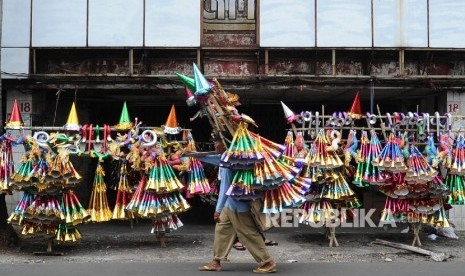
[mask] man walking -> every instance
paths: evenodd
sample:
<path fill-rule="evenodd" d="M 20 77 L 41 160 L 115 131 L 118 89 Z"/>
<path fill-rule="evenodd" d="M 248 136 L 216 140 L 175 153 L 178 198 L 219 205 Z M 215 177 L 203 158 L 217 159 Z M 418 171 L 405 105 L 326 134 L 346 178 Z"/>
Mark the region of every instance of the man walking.
<path fill-rule="evenodd" d="M 231 184 L 233 177 L 233 173 L 231 169 L 220 166 L 219 170 L 220 186 L 219 196 L 214 215 L 214 221 L 216 222 L 213 251 L 213 260 L 208 264 L 198 268 L 202 271 L 221 271 L 221 261 L 226 260 L 237 236 L 245 246 L 260 266 L 252 271 L 256 273 L 271 273 L 276 272 L 276 264 L 272 259 L 258 230 L 250 212 L 250 202 L 237 200 L 233 197 L 226 196 L 226 192 Z M 219 164 L 220 155 L 214 157 L 212 156 L 198 157 L 200 161 Z M 215 143 L 215 151 L 222 154 L 226 149 L 222 141 L 218 140 Z M 217 162 L 212 160 L 217 158 Z"/>

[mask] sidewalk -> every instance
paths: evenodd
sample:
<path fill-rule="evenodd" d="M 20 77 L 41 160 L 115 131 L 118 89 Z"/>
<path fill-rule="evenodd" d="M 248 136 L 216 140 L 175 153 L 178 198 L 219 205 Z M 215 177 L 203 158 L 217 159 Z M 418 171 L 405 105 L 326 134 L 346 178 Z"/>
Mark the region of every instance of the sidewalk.
<path fill-rule="evenodd" d="M 34 256 L 33 252 L 46 250 L 47 241 L 39 238 L 33 239 L 23 239 L 20 247 L 9 249 L 0 249 L 0 263 L 73 263 L 140 262 L 187 262 L 202 263 L 211 259 L 214 231 L 214 225 L 196 225 L 188 224 L 166 236 L 167 248 L 160 248 L 155 236 L 150 233 L 151 227 L 149 221 L 140 221 L 131 229 L 129 222 L 110 222 L 99 224 L 87 224 L 79 227 L 84 238 L 74 244 L 64 245 L 55 245 L 54 249 L 58 252 L 63 252 L 64 256 L 54 257 Z M 411 245 L 413 234 L 401 234 L 400 230 L 405 227 L 393 228 L 385 231 L 381 228 L 349 228 L 337 229 L 336 235 L 341 247 L 328 247 L 328 241 L 323 234 L 323 230 L 302 226 L 296 228 L 281 228 L 271 229 L 267 234 L 267 238 L 277 241 L 280 245 L 272 247 L 268 247 L 272 256 L 280 263 L 295 262 L 303 263 L 368 262 L 385 262 L 391 260 L 395 262 L 432 262 L 426 257 L 402 250 L 370 243 L 377 238 Z M 454 262 L 465 262 L 465 232 L 458 232 L 459 240 L 454 240 L 441 237 L 434 241 L 423 234 L 420 236 L 424 248 L 434 251 L 449 253 L 454 257 L 448 260 Z M 237 251 L 233 249 L 230 255 L 231 262 L 251 263 L 255 261 L 247 251 Z"/>

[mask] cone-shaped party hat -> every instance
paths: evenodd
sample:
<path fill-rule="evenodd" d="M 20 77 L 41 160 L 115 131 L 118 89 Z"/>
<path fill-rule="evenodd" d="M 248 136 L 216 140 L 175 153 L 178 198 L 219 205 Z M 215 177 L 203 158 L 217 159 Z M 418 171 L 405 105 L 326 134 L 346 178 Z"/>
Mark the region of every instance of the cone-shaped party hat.
<path fill-rule="evenodd" d="M 204 76 L 200 71 L 196 64 L 195 63 L 193 64 L 194 72 L 195 88 L 195 92 L 194 94 L 198 96 L 199 95 L 204 95 L 210 91 L 212 87 L 211 87 L 209 83 Z"/>
<path fill-rule="evenodd" d="M 360 99 L 360 93 L 358 90 L 357 92 L 351 107 L 348 113 L 348 115 L 355 119 L 358 119 L 362 118 L 363 115 L 362 115 Z"/>
<path fill-rule="evenodd" d="M 291 123 L 295 120 L 297 119 L 295 113 L 287 106 L 281 101 L 282 106 L 287 122 L 287 123 Z"/>
<path fill-rule="evenodd" d="M 195 91 L 195 81 L 194 79 L 181 74 L 180 73 L 176 73 L 176 74 L 179 78 L 190 91 Z"/>
<path fill-rule="evenodd" d="M 115 127 L 116 130 L 122 131 L 126 131 L 131 129 L 133 125 L 130 119 L 126 103 L 125 101 L 123 107 L 119 122 Z"/>
<path fill-rule="evenodd" d="M 15 99 L 13 107 L 9 120 L 6 125 L 7 128 L 13 129 L 17 129 L 21 128 L 24 124 L 18 107 L 16 99 Z"/>
<path fill-rule="evenodd" d="M 186 97 L 186 102 L 189 107 L 192 106 L 193 106 L 197 103 L 196 102 L 195 98 L 188 86 L 185 87 Z"/>
<path fill-rule="evenodd" d="M 176 117 L 176 114 L 174 105 L 172 105 L 172 107 L 164 127 L 164 133 L 171 134 L 176 134 L 180 133 L 181 129 L 178 125 Z"/>
<path fill-rule="evenodd" d="M 77 113 L 74 101 L 73 103 L 66 123 L 64 126 L 64 129 L 67 130 L 75 131 L 79 131 L 81 127 L 79 124 L 79 122 Z"/>

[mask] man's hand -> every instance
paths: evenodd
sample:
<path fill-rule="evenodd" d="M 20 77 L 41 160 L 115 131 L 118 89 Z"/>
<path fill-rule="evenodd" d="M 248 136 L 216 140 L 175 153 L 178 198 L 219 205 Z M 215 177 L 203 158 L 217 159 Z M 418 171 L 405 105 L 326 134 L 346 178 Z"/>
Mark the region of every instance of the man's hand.
<path fill-rule="evenodd" d="M 213 217 L 213 218 L 215 222 L 215 223 L 219 223 L 220 219 L 219 221 L 220 213 L 215 211 Z"/>

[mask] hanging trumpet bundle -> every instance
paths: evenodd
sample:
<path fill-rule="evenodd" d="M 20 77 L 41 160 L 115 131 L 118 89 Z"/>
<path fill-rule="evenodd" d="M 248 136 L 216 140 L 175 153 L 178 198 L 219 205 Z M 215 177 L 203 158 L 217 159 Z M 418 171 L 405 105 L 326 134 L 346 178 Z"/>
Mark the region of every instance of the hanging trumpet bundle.
<path fill-rule="evenodd" d="M 307 155 L 306 159 L 306 163 L 310 166 L 317 166 L 323 168 L 335 168 L 339 167 L 343 165 L 343 163 L 340 158 L 336 153 L 337 144 L 338 140 L 334 139 L 332 143 L 330 143 L 324 130 L 320 130 L 310 149 L 309 153 Z"/>
<path fill-rule="evenodd" d="M 284 144 L 286 148 L 285 149 L 283 153 L 283 156 L 288 157 L 283 161 L 285 162 L 292 166 L 294 166 L 295 165 L 292 159 L 293 159 L 297 152 L 297 150 L 296 146 L 294 142 L 293 132 L 292 131 L 288 131 L 286 136 Z"/>
<path fill-rule="evenodd" d="M 431 213 L 428 217 L 428 223 L 433 226 L 436 227 L 441 227 L 445 228 L 450 227 L 450 225 L 447 216 L 446 209 L 444 205 L 443 199 L 439 199 L 437 203 L 432 207 L 438 211 Z"/>
<path fill-rule="evenodd" d="M 62 194 L 64 195 L 61 200 L 61 208 L 63 212 L 61 219 L 64 219 L 68 226 L 75 226 L 88 220 L 90 216 L 87 212 L 87 210 L 82 206 L 74 192 L 75 191 L 69 190 Z"/>
<path fill-rule="evenodd" d="M 432 181 L 428 183 L 430 196 L 432 198 L 443 198 L 449 195 L 452 190 L 445 184 L 443 179 L 442 176 L 438 175 L 434 177 Z"/>
<path fill-rule="evenodd" d="M 426 159 L 416 146 L 410 144 L 409 149 L 409 153 L 407 166 L 408 166 L 405 179 L 408 183 L 412 184 L 421 183 L 426 183 L 432 181 L 434 177 L 438 175 L 438 171 L 433 168 L 427 161 Z"/>
<path fill-rule="evenodd" d="M 450 171 L 449 172 L 450 174 L 461 175 L 465 175 L 465 144 L 464 137 L 460 134 L 456 142 L 454 150 L 452 154 L 452 164 L 448 167 Z"/>
<path fill-rule="evenodd" d="M 276 153 L 278 152 L 273 152 L 272 148 L 263 145 L 263 141 L 260 136 L 257 140 L 258 147 L 262 153 L 263 158 L 263 162 L 259 162 L 255 163 L 254 168 L 254 176 L 255 180 L 253 185 L 254 189 L 264 190 L 267 189 L 273 189 L 277 187 L 282 184 L 285 180 L 284 173 L 288 173 L 285 171 L 283 171 L 278 168 L 278 161 L 276 158 Z M 290 176 L 291 180 L 293 176 L 291 177 L 289 173 L 286 179 Z"/>
<path fill-rule="evenodd" d="M 399 172 L 403 172 L 407 171 L 407 166 L 405 165 L 404 158 L 401 151 L 399 143 L 400 139 L 396 138 L 394 134 L 390 134 L 389 138 L 386 144 L 377 157 L 372 160 L 372 164 L 380 168 L 394 173 Z"/>
<path fill-rule="evenodd" d="M 163 233 L 168 233 L 175 230 L 176 230 L 184 225 L 183 224 L 176 214 L 172 214 L 170 215 L 164 216 L 157 220 L 154 220 L 152 224 L 152 228 L 151 232 L 152 234 Z"/>
<path fill-rule="evenodd" d="M 126 206 L 125 209 L 129 212 L 134 213 L 138 210 L 144 196 L 145 192 L 145 188 L 147 181 L 147 177 L 144 173 L 141 178 L 138 184 L 137 188 L 132 197 L 130 201 Z"/>
<path fill-rule="evenodd" d="M 357 163 L 357 167 L 353 182 L 352 183 L 359 187 L 366 187 L 370 184 L 375 185 L 382 185 L 386 179 L 386 174 L 380 167 L 372 165 L 372 161 L 376 159 L 379 155 L 381 151 L 381 144 L 375 132 L 373 132 L 369 141 L 367 131 L 363 131 L 360 141 L 360 148 L 355 155 L 355 159 Z"/>
<path fill-rule="evenodd" d="M 457 205 L 464 205 L 465 203 L 465 184 L 464 179 L 465 181 L 465 177 L 464 175 L 460 175 L 448 174 L 446 180 L 446 184 L 445 184 L 448 188 L 450 192 L 451 193 L 447 195 L 447 200 L 446 198 L 447 203 Z"/>
<path fill-rule="evenodd" d="M 14 172 L 14 166 L 11 141 L 7 140 L 8 139 L 0 140 L 0 193 L 12 194 L 11 193 L 9 182 L 10 177 Z"/>
<path fill-rule="evenodd" d="M 326 173 L 328 174 L 327 181 L 323 188 L 323 197 L 330 200 L 342 200 L 353 196 L 354 194 L 353 190 L 349 186 L 344 175 L 343 175 L 341 171 L 327 171 Z"/>
<path fill-rule="evenodd" d="M 401 199 L 391 198 L 387 197 L 386 199 L 384 208 L 382 212 L 380 220 L 382 221 L 391 222 L 391 221 L 396 222 L 402 222 L 407 221 L 408 214 L 413 212 L 409 209 L 410 200 L 408 199 Z"/>
<path fill-rule="evenodd" d="M 20 166 L 16 170 L 10 177 L 9 182 L 10 187 L 17 190 L 23 190 L 27 189 L 32 186 L 34 187 L 39 182 L 44 183 L 43 177 L 37 178 L 32 178 L 33 169 L 36 165 L 43 169 L 42 175 L 45 175 L 48 169 L 48 165 L 45 160 L 45 156 L 39 148 L 36 143 L 32 143 L 30 150 L 24 153 L 21 159 Z M 40 171 L 37 168 L 35 171 L 36 172 Z"/>
<path fill-rule="evenodd" d="M 89 217 L 86 211 L 81 205 L 77 197 L 71 189 L 79 182 L 81 178 L 74 168 L 69 159 L 69 152 L 62 147 L 55 145 L 63 140 L 56 139 L 43 147 L 33 139 L 28 138 L 24 140 L 29 150 L 23 155 L 21 163 L 17 171 L 12 174 L 10 178 L 10 187 L 23 191 L 23 195 L 21 199 L 9 219 L 9 223 L 17 223 L 22 226 L 22 234 L 26 236 L 55 236 L 55 240 L 62 242 L 75 241 L 81 237 L 75 226 L 83 222 Z M 69 229 L 73 229 L 64 234 L 60 229 Z M 57 150 L 52 152 L 52 148 Z"/>
<path fill-rule="evenodd" d="M 29 222 L 24 222 L 26 223 L 22 224 L 21 235 L 25 236 L 26 237 L 41 237 L 50 238 L 57 237 L 57 227 L 53 225 L 37 223 Z"/>
<path fill-rule="evenodd" d="M 20 225 L 22 224 L 26 211 L 27 208 L 31 205 L 34 200 L 34 195 L 26 191 L 24 191 L 15 209 L 8 219 L 9 224 L 10 223 L 16 223 Z"/>
<path fill-rule="evenodd" d="M 127 177 L 127 170 L 126 166 L 127 166 L 126 160 L 121 161 L 120 175 L 117 190 L 117 195 L 115 205 L 113 211 L 112 219 L 117 220 L 126 220 L 135 218 L 131 212 L 126 211 L 126 208 L 131 199 L 132 193 Z"/>
<path fill-rule="evenodd" d="M 261 148 L 266 151 L 270 153 L 273 157 L 277 159 L 278 158 L 282 155 L 286 148 L 286 146 L 284 145 L 279 144 L 269 140 L 262 136 L 260 136 L 250 131 L 249 130 L 250 135 L 254 138 L 259 140 Z"/>
<path fill-rule="evenodd" d="M 58 200 L 54 197 L 42 196 L 36 196 L 31 204 L 26 208 L 26 212 L 24 215 L 24 220 L 27 221 L 38 223 L 50 224 L 54 222 L 58 222 L 64 218 L 64 214 L 60 204 Z"/>
<path fill-rule="evenodd" d="M 228 149 L 221 158 L 222 163 L 228 165 L 234 165 L 242 167 L 253 166 L 254 163 L 262 161 L 263 157 L 260 151 L 258 150 L 256 140 L 249 132 L 247 128 L 247 123 L 241 122 L 239 124 L 232 141 Z"/>
<path fill-rule="evenodd" d="M 88 210 L 90 217 L 90 222 L 100 222 L 109 221 L 112 217 L 112 213 L 109 207 L 106 192 L 106 185 L 104 181 L 104 170 L 99 160 L 95 173 L 93 187 L 90 199 Z"/>
<path fill-rule="evenodd" d="M 237 170 L 234 176 L 231 184 L 229 188 L 226 192 L 226 195 L 235 197 L 239 199 L 252 199 L 257 198 L 253 189 L 254 181 L 254 170 Z"/>
<path fill-rule="evenodd" d="M 344 166 L 346 167 L 350 166 L 350 163 L 352 159 L 356 156 L 357 152 L 357 148 L 359 143 L 356 132 L 355 130 L 351 129 L 349 133 L 343 153 L 344 153 Z M 366 131 L 362 133 L 362 139 L 367 137 Z M 365 142 L 365 148 L 366 146 L 366 140 Z"/>
<path fill-rule="evenodd" d="M 189 157 L 188 162 L 187 177 L 188 189 L 190 194 L 197 194 L 202 195 L 210 193 L 210 185 L 205 175 L 204 169 L 202 163 L 198 160 L 192 157 Z M 186 148 L 190 151 L 196 151 L 195 143 L 190 132 L 187 135 L 188 144 Z"/>
<path fill-rule="evenodd" d="M 309 189 L 305 195 L 306 201 L 309 202 L 320 201 L 323 197 L 323 190 L 325 186 L 323 185 L 318 185 L 312 184 Z"/>
<path fill-rule="evenodd" d="M 337 214 L 334 209 L 330 202 L 326 201 L 319 201 L 317 202 L 305 202 L 301 209 L 303 210 L 302 214 L 299 219 L 299 223 L 304 224 L 320 224 L 333 223 L 338 218 Z"/>
<path fill-rule="evenodd" d="M 175 191 L 183 188 L 182 184 L 177 177 L 165 156 L 163 152 L 159 151 L 157 156 L 153 162 L 153 167 L 151 167 L 149 174 L 149 178 L 146 186 L 146 190 L 155 192 L 160 193 L 167 193 Z"/>
<path fill-rule="evenodd" d="M 55 239 L 58 243 L 73 242 L 74 242 L 82 238 L 80 231 L 76 228 L 72 226 L 63 225 L 59 225 L 58 230 L 57 228 L 56 239 Z"/>
<path fill-rule="evenodd" d="M 75 169 L 73 165 L 69 159 L 69 153 L 66 149 L 62 148 L 58 148 L 57 153 L 51 162 L 49 170 L 45 177 L 45 181 L 55 183 L 59 182 L 68 185 L 66 184 L 74 185 L 80 182 L 82 177 L 79 174 Z"/>

